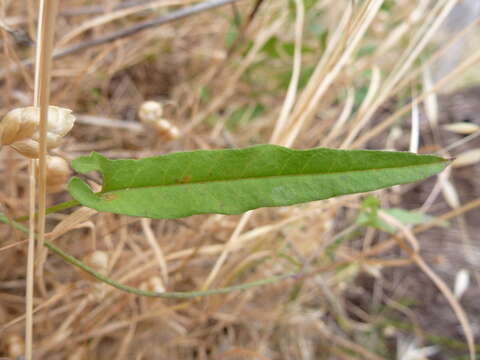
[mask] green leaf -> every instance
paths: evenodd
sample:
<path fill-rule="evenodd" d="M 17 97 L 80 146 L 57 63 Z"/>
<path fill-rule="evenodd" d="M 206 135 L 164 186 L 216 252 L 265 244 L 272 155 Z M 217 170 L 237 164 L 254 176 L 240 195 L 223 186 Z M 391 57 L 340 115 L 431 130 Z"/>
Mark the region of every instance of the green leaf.
<path fill-rule="evenodd" d="M 315 69 L 316 68 L 308 66 L 301 69 L 299 79 L 298 87 L 299 89 L 303 89 L 305 87 L 309 80 Z M 279 86 L 282 88 L 287 89 L 289 85 L 292 76 L 292 72 L 293 71 L 289 70 L 288 71 L 281 73 L 279 77 Z"/>
<path fill-rule="evenodd" d="M 253 120 L 264 112 L 265 108 L 262 104 L 257 103 L 256 105 L 244 105 L 232 112 L 226 121 L 226 128 L 233 131 L 236 130 L 239 126 L 244 125 Z"/>
<path fill-rule="evenodd" d="M 225 34 L 225 40 L 227 47 L 229 47 L 233 45 L 233 44 L 237 39 L 239 35 L 239 32 L 238 27 L 234 26 L 231 26 Z"/>
<path fill-rule="evenodd" d="M 418 211 L 410 211 L 399 208 L 389 208 L 387 209 L 381 209 L 381 211 L 393 217 L 404 225 L 414 225 L 423 224 L 431 221 L 435 218 L 431 216 Z M 374 211 L 365 211 L 361 212 L 357 219 L 357 225 L 370 226 L 392 234 L 397 231 L 396 227 L 388 223 L 377 216 L 377 209 Z M 448 226 L 448 222 L 444 221 L 439 223 L 440 226 Z"/>
<path fill-rule="evenodd" d="M 387 209 L 382 209 L 383 212 L 395 218 L 403 224 L 408 225 L 416 225 L 426 223 L 432 221 L 434 217 L 424 213 L 417 211 L 410 211 L 399 208 L 391 208 Z M 447 224 L 443 221 L 442 226 L 444 226 Z"/>
<path fill-rule="evenodd" d="M 267 54 L 268 56 L 272 58 L 276 58 L 280 57 L 280 56 L 277 49 L 279 41 L 278 42 L 278 38 L 279 37 L 273 36 L 265 43 L 261 50 L 263 52 Z"/>
<path fill-rule="evenodd" d="M 75 159 L 73 163 L 74 169 L 81 173 L 101 171 L 104 181 L 101 193 L 94 193 L 86 183 L 77 177 L 70 180 L 69 189 L 72 196 L 83 205 L 101 211 L 153 218 L 176 218 L 205 213 L 237 214 L 260 207 L 283 206 L 329 198 L 335 196 L 369 191 L 419 180 L 439 172 L 449 163 L 445 160 L 435 156 L 393 152 L 358 150 L 337 150 L 321 148 L 306 150 L 295 150 L 273 145 L 261 145 L 243 149 L 209 150 L 176 153 L 137 160 L 110 160 L 97 153 Z"/>

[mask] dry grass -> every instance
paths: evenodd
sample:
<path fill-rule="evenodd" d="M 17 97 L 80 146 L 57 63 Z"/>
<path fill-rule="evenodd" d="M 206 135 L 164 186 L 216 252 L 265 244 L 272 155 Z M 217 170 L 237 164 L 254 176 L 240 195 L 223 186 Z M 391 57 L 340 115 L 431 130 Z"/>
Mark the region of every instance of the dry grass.
<path fill-rule="evenodd" d="M 37 287 L 33 299 L 34 359 L 373 359 L 408 359 L 399 355 L 397 349 L 437 345 L 437 359 L 466 359 L 480 325 L 471 309 L 450 295 L 455 266 L 445 274 L 423 247 L 422 234 L 439 226 L 435 223 L 401 227 L 395 236 L 355 225 L 363 196 L 349 196 L 287 208 L 261 209 L 239 216 L 205 215 L 176 220 L 145 220 L 83 210 L 48 215 L 46 224 L 47 234 L 60 248 L 81 259 L 100 249 L 109 257 L 104 270 L 111 278 L 136 287 L 182 291 L 224 287 L 302 269 L 298 277 L 250 290 L 186 301 L 143 298 L 122 292 L 90 279 L 50 253 L 44 265 L 45 294 Z M 427 75 L 436 68 L 429 62 L 453 36 L 443 36 L 439 25 L 456 1 L 399 1 L 263 0 L 255 13 L 253 1 L 243 0 L 54 60 L 50 104 L 72 108 L 79 118 L 71 135 L 56 153 L 69 160 L 95 150 L 113 158 L 138 157 L 184 150 L 235 147 L 271 142 L 299 148 L 322 146 L 350 148 L 409 148 L 397 132 L 410 133 L 409 109 L 425 100 L 431 123 L 420 117 L 420 135 L 434 140 L 420 143 L 420 152 L 457 153 L 448 139 L 436 137 L 442 130 L 437 118 L 438 93 L 455 81 L 455 87 L 480 77 L 474 66 L 480 59 L 477 47 L 442 79 Z M 189 0 L 137 2 L 133 8 L 119 9 L 117 0 L 102 2 L 103 9 L 84 0 L 61 1 L 56 28 L 56 41 L 64 47 L 163 15 L 194 2 Z M 2 224 L 0 242 L 0 356 L 16 358 L 24 353 L 25 298 L 27 247 L 24 234 Z M 35 2 L 5 1 L 1 5 L 3 51 L 1 55 L 3 98 L 1 115 L 14 107 L 32 105 L 34 70 L 29 66 L 17 67 L 21 60 L 33 58 L 34 47 L 16 43 L 8 29 L 24 29 L 34 34 Z M 446 178 L 426 187 L 427 195 L 413 204 L 405 200 L 419 188 L 417 184 L 378 192 L 383 207 L 421 208 L 442 218 L 461 219 L 480 206 L 479 198 L 452 200 L 460 190 Z M 0 153 L 0 210 L 12 219 L 29 213 L 27 160 L 5 146 Z M 166 117 L 181 130 L 181 138 L 171 141 L 156 135 L 135 120 L 140 103 L 150 99 L 164 101 Z M 423 286 L 431 297 L 448 298 L 464 327 L 445 330 L 440 337 L 435 326 L 427 326 L 418 319 L 423 307 L 439 306 L 437 316 L 456 318 L 450 305 L 422 303 L 422 296 L 411 305 L 407 302 L 420 293 Z M 478 254 L 478 233 L 470 232 L 468 219 L 450 223 L 449 231 L 458 234 L 450 243 Z M 478 294 L 478 264 L 463 253 L 457 261 L 470 265 L 472 294 Z M 414 288 L 399 281 L 397 275 L 416 268 L 417 263 L 435 283 L 414 272 Z M 47 196 L 50 205 L 69 199 L 67 192 Z M 474 37 L 479 36 L 476 24 L 467 31 Z M 442 189 L 450 208 L 440 203 Z"/>

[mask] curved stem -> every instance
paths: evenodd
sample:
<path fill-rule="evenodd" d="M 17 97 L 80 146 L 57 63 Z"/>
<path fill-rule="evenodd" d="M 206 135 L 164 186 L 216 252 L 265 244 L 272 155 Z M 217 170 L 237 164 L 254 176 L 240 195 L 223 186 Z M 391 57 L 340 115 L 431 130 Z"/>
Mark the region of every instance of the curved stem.
<path fill-rule="evenodd" d="M 49 241 L 45 241 L 44 245 L 53 252 L 64 259 L 67 262 L 85 271 L 96 278 L 96 279 L 120 290 L 126 292 L 141 296 L 150 297 L 185 299 L 190 299 L 195 297 L 206 296 L 217 294 L 228 293 L 234 291 L 243 290 L 272 283 L 295 276 L 297 273 L 290 273 L 266 278 L 256 281 L 238 285 L 223 288 L 211 289 L 204 291 L 178 292 L 155 292 L 143 290 L 137 288 L 122 284 L 108 277 L 101 274 L 74 257 L 65 252 Z M 28 229 L 23 225 L 9 219 L 4 215 L 0 213 L 0 221 L 10 225 L 19 230 L 27 233 Z"/>
<path fill-rule="evenodd" d="M 53 206 L 46 209 L 46 213 L 47 215 L 53 213 L 67 209 L 80 205 L 80 203 L 76 200 L 70 200 Z M 16 220 L 14 221 L 21 222 L 25 221 L 29 219 L 29 218 L 28 214 L 14 219 Z M 35 213 L 35 216 L 37 216 L 37 213 Z"/>

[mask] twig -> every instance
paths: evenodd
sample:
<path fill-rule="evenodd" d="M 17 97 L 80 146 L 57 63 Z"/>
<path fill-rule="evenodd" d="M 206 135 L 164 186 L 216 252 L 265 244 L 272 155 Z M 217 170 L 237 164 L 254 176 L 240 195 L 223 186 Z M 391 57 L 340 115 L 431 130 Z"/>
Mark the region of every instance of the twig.
<path fill-rule="evenodd" d="M 108 10 L 117 10 L 132 7 L 139 5 L 146 4 L 154 0 L 136 0 L 134 1 L 125 1 L 112 7 L 111 9 L 103 5 L 97 5 L 83 6 L 64 10 L 60 12 L 60 15 L 65 16 L 93 15 L 95 14 L 104 13 Z"/>
<path fill-rule="evenodd" d="M 142 22 L 127 28 L 116 31 L 94 39 L 89 40 L 58 50 L 54 52 L 52 58 L 57 59 L 76 53 L 89 48 L 101 45 L 120 39 L 134 35 L 145 30 L 181 19 L 202 12 L 209 10 L 235 2 L 240 0 L 211 0 L 174 11 L 166 15 Z M 19 66 L 15 65 L 0 72 L 0 79 L 4 77 L 7 72 L 15 72 L 19 70 Z M 33 65 L 34 61 L 33 59 L 27 59 L 21 62 L 21 66 L 29 66 Z"/>
<path fill-rule="evenodd" d="M 60 58 L 66 56 L 84 49 L 100 45 L 133 35 L 142 31 L 158 26 L 174 21 L 205 11 L 234 2 L 239 0 L 211 0 L 213 1 L 208 1 L 178 10 L 157 18 L 139 23 L 133 26 L 113 32 L 109 34 L 62 49 L 54 53 L 54 59 Z"/>

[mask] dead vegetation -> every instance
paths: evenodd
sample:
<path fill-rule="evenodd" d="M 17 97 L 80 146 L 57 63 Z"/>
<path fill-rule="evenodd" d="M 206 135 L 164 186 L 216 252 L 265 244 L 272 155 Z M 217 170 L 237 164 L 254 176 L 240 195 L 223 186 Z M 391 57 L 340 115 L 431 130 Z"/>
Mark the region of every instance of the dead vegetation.
<path fill-rule="evenodd" d="M 51 253 L 43 265 L 45 289 L 36 288 L 33 299 L 34 359 L 420 359 L 467 359 L 472 339 L 479 336 L 478 303 L 478 215 L 480 188 L 475 182 L 479 162 L 475 158 L 466 166 L 451 169 L 450 176 L 376 193 L 383 208 L 417 209 L 451 223 L 443 228 L 434 219 L 412 227 L 385 216 L 398 230 L 393 234 L 356 224 L 364 196 L 350 196 L 286 208 L 262 209 L 239 216 L 203 215 L 177 220 L 152 221 L 79 209 L 46 216 L 47 238 L 72 255 L 85 260 L 118 282 L 156 291 L 188 291 L 234 285 L 294 271 L 300 275 L 267 286 L 191 300 L 147 299 L 124 293 L 85 276 Z M 445 36 L 440 27 L 456 0 L 422 1 L 239 0 L 94 46 L 94 41 L 195 5 L 190 0 L 106 1 L 93 5 L 86 0 L 61 1 L 56 27 L 56 49 L 68 49 L 83 43 L 84 49 L 59 57 L 53 62 L 50 104 L 73 109 L 78 121 L 63 145 L 50 153 L 70 160 L 94 150 L 112 158 L 134 158 L 183 150 L 239 147 L 268 142 L 300 148 L 322 146 L 345 148 L 412 149 L 416 110 L 420 110 L 419 152 L 453 156 L 478 147 L 477 128 L 467 138 L 444 130 L 446 122 L 480 124 L 472 108 L 479 96 L 453 105 L 452 95 L 437 95 L 478 81 L 479 48 L 464 46 L 465 55 L 445 73 L 435 76 L 435 62 L 458 50 L 454 33 Z M 2 116 L 13 108 L 33 105 L 34 69 L 28 64 L 34 56 L 34 46 L 25 37 L 35 38 L 36 1 L 6 1 L 1 4 L 3 50 L 1 56 Z M 0 242 L 0 355 L 15 360 L 25 354 L 25 298 L 27 251 L 26 235 L 2 223 Z M 29 214 L 27 159 L 4 145 L 0 154 L 1 212 L 12 219 Z M 163 117 L 178 130 L 178 137 L 170 137 L 139 122 L 137 112 L 147 99 L 163 103 Z M 470 282 L 464 297 L 450 293 L 462 268 L 468 271 Z M 48 206 L 70 199 L 65 191 L 47 196 Z M 470 39 L 478 37 L 478 26 L 475 22 L 464 30 Z"/>

